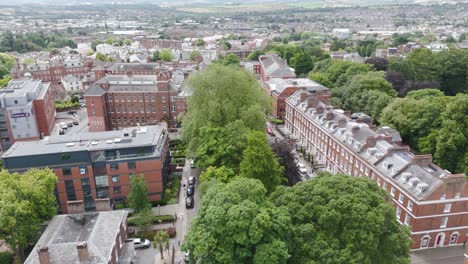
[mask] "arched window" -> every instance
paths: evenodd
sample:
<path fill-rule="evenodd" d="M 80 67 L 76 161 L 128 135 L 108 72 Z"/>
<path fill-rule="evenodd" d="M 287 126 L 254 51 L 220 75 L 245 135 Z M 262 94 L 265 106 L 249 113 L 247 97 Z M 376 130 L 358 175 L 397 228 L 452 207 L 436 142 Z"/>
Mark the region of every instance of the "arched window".
<path fill-rule="evenodd" d="M 427 235 L 425 236 L 421 239 L 421 243 L 420 247 L 423 248 L 427 248 L 429 245 L 430 237 L 431 236 Z"/>
<path fill-rule="evenodd" d="M 452 232 L 450 239 L 449 244 L 457 244 L 458 239 L 459 235 L 459 233 L 457 232 L 453 233 Z"/>

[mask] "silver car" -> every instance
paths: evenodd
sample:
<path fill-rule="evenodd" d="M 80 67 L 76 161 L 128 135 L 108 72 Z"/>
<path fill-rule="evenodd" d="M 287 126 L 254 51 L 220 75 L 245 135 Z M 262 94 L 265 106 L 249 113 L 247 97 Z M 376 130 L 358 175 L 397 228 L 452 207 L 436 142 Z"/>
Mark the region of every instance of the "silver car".
<path fill-rule="evenodd" d="M 151 242 L 147 239 L 135 238 L 125 240 L 128 242 L 133 242 L 135 250 L 136 249 L 141 249 L 139 248 L 145 249 L 150 247 L 151 246 Z"/>

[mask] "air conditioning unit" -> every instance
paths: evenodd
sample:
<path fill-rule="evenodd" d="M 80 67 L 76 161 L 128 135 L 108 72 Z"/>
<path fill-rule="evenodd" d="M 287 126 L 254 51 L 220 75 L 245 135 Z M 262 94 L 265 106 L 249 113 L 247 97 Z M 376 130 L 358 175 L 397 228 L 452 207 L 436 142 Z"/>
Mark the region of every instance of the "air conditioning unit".
<path fill-rule="evenodd" d="M 427 183 L 422 182 L 418 184 L 417 185 L 416 187 L 418 191 L 423 192 L 427 190 L 429 186 Z"/>

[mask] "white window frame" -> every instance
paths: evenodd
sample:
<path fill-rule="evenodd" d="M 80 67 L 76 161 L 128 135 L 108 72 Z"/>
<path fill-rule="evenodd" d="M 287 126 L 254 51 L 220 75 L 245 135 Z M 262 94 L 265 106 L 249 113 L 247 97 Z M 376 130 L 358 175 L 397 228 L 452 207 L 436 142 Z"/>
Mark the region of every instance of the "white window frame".
<path fill-rule="evenodd" d="M 440 225 L 440 228 L 446 228 L 447 226 L 448 221 L 448 217 L 446 216 L 444 217 L 442 217 Z"/>
<path fill-rule="evenodd" d="M 444 211 L 443 212 L 445 213 L 449 213 L 451 210 L 451 203 L 446 203 L 444 206 Z"/>
<path fill-rule="evenodd" d="M 404 195 L 401 193 L 400 193 L 398 198 L 398 202 L 402 204 L 403 204 L 404 200 Z"/>

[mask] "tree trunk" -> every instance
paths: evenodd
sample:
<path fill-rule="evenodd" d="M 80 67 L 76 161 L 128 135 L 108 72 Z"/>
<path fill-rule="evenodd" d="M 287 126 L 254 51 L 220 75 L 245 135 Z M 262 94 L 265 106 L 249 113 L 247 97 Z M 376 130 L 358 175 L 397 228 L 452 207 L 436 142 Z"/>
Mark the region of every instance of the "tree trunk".
<path fill-rule="evenodd" d="M 159 244 L 159 248 L 161 256 L 161 259 L 164 259 L 163 252 L 163 248 L 162 244 Z"/>
<path fill-rule="evenodd" d="M 26 258 L 25 257 L 24 250 L 25 249 L 20 246 L 19 246 L 14 249 L 14 250 L 16 257 L 17 257 L 22 261 L 20 262 L 24 262 Z"/>

